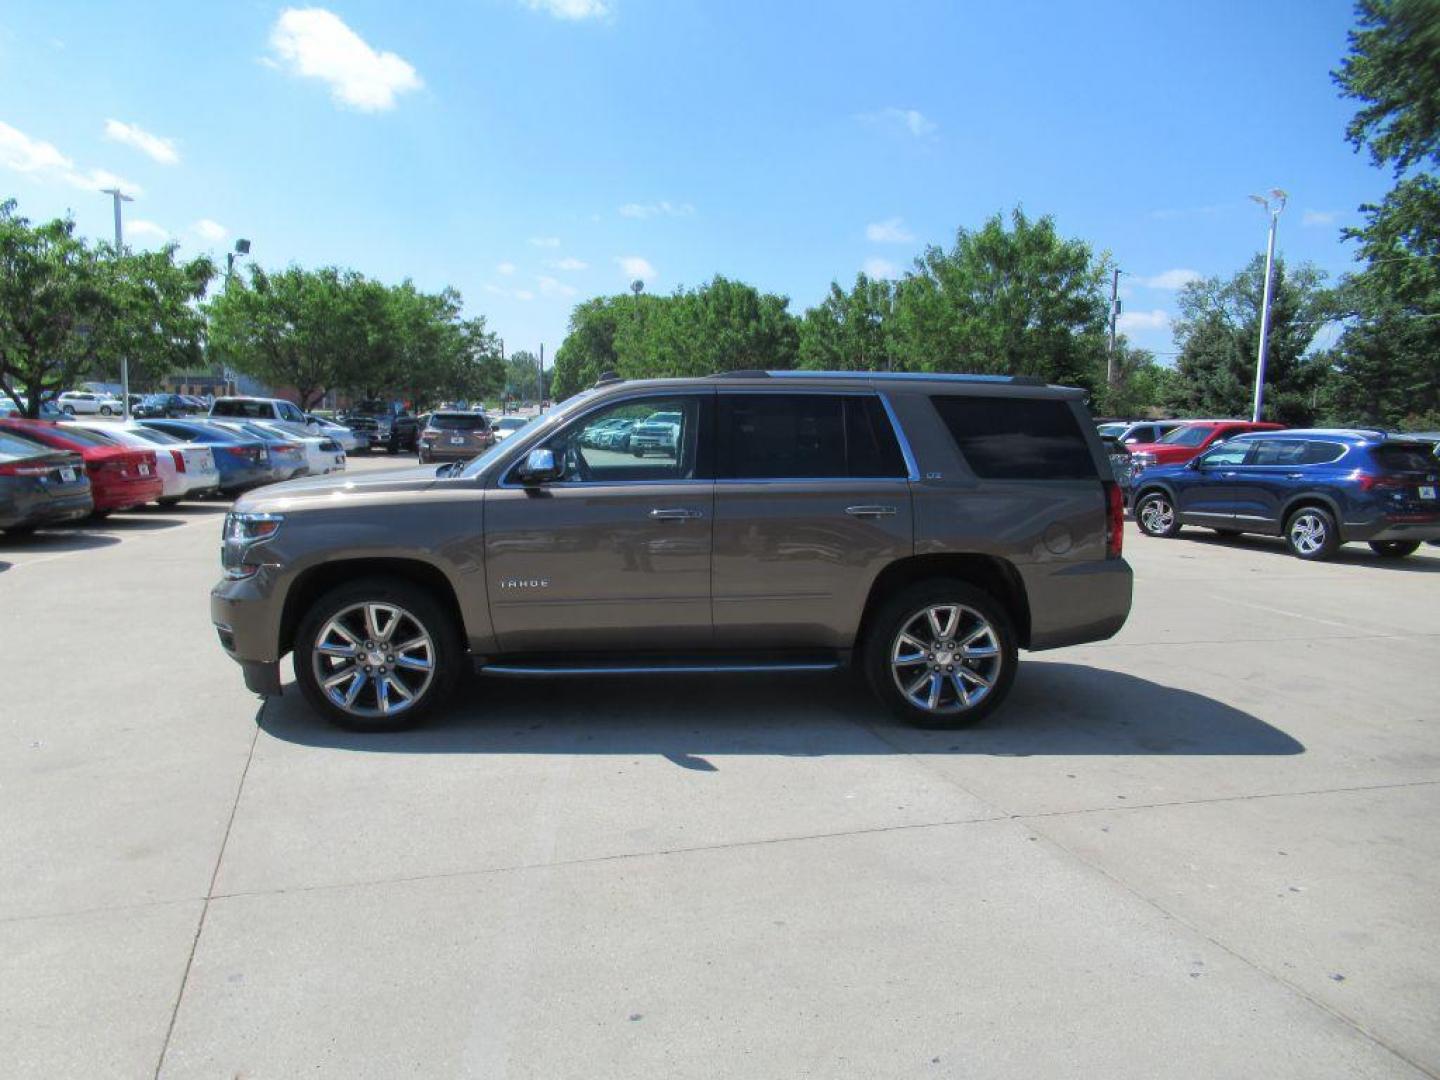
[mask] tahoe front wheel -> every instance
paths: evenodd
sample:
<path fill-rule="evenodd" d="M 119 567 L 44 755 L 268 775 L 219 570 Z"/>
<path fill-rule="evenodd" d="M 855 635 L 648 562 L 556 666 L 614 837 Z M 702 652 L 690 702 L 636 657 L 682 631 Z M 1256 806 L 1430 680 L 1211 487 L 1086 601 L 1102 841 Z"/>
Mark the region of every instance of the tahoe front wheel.
<path fill-rule="evenodd" d="M 898 717 L 920 728 L 958 728 L 978 722 L 1001 705 L 1012 685 L 1019 656 L 1009 613 L 989 594 L 963 581 L 935 580 L 913 584 L 886 603 L 877 614 L 863 646 L 862 660 L 871 689 Z"/>
<path fill-rule="evenodd" d="M 401 580 L 367 579 L 333 589 L 316 601 L 302 619 L 293 645 L 295 677 L 310 705 L 339 725 L 357 731 L 386 731 L 413 727 L 450 695 L 463 659 L 459 635 L 452 619 L 428 592 Z"/>

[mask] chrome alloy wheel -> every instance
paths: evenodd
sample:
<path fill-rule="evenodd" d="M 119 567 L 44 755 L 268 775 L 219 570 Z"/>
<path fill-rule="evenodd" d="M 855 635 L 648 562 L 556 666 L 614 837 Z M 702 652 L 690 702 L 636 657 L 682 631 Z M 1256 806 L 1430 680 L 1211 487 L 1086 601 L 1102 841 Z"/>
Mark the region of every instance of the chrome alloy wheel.
<path fill-rule="evenodd" d="M 1174 509 L 1167 499 L 1159 496 L 1153 496 L 1146 499 L 1142 508 L 1140 517 L 1141 523 L 1145 530 L 1150 533 L 1162 533 L 1170 528 L 1174 522 Z"/>
<path fill-rule="evenodd" d="M 893 642 L 890 653 L 891 674 L 897 688 L 911 705 L 934 714 L 956 714 L 976 707 L 989 695 L 999 678 L 1003 661 L 999 637 L 994 627 L 975 609 L 955 604 L 937 604 L 919 610 L 906 620 Z"/>
<path fill-rule="evenodd" d="M 350 605 L 328 620 L 314 640 L 312 662 L 316 682 L 331 703 L 347 713 L 361 718 L 393 717 L 406 711 L 422 699 L 434 679 L 437 651 L 433 639 L 422 623 L 410 612 L 391 603 L 367 602 Z"/>
<path fill-rule="evenodd" d="M 1326 522 L 1317 514 L 1310 512 L 1302 512 L 1292 520 L 1289 530 L 1289 539 L 1294 548 L 1303 555 L 1312 555 L 1325 546 L 1327 529 Z"/>

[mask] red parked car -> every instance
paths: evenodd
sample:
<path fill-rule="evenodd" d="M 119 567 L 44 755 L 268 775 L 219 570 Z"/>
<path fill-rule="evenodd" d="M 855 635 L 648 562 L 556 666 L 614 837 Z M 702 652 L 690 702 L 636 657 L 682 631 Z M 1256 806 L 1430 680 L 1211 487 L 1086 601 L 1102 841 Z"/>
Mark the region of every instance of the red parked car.
<path fill-rule="evenodd" d="M 91 486 L 95 515 L 103 516 L 113 511 L 128 509 L 158 500 L 163 495 L 163 483 L 157 471 L 155 452 L 120 446 L 86 432 L 48 421 L 0 418 L 0 429 L 57 449 L 74 451 L 82 455 Z"/>
<path fill-rule="evenodd" d="M 1170 431 L 1158 442 L 1135 444 L 1128 447 L 1134 473 L 1155 465 L 1183 464 L 1196 457 L 1214 444 L 1248 432 L 1283 429 L 1284 425 L 1278 423 L 1229 420 L 1195 420 L 1186 422 Z"/>

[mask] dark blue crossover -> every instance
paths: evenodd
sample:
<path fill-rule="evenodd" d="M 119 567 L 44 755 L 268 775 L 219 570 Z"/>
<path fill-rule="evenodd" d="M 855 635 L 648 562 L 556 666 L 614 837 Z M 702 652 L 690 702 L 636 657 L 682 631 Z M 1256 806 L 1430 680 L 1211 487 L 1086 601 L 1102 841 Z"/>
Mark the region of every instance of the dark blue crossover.
<path fill-rule="evenodd" d="M 1283 537 L 1294 555 L 1307 559 L 1328 559 L 1344 542 L 1365 541 L 1381 556 L 1398 558 L 1412 554 L 1422 542 L 1440 539 L 1440 459 L 1431 443 L 1369 430 L 1336 429 L 1296 429 L 1240 435 L 1217 445 L 1186 464 L 1147 468 L 1134 479 L 1134 514 L 1142 532 L 1155 537 L 1174 537 L 1184 525 L 1206 526 L 1224 535 L 1251 533 Z"/>

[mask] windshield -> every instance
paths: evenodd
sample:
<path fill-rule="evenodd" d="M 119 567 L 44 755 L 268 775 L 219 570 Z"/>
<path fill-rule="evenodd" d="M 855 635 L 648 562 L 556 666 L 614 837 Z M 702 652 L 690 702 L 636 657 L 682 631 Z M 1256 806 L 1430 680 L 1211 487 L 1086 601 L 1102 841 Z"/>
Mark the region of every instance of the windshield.
<path fill-rule="evenodd" d="M 1127 430 L 1129 425 L 1122 423 L 1107 423 L 1097 426 L 1098 433 L 1104 436 L 1117 437 Z"/>
<path fill-rule="evenodd" d="M 1185 426 L 1172 430 L 1159 441 L 1165 444 L 1192 447 L 1201 445 L 1212 431 L 1208 426 Z"/>

